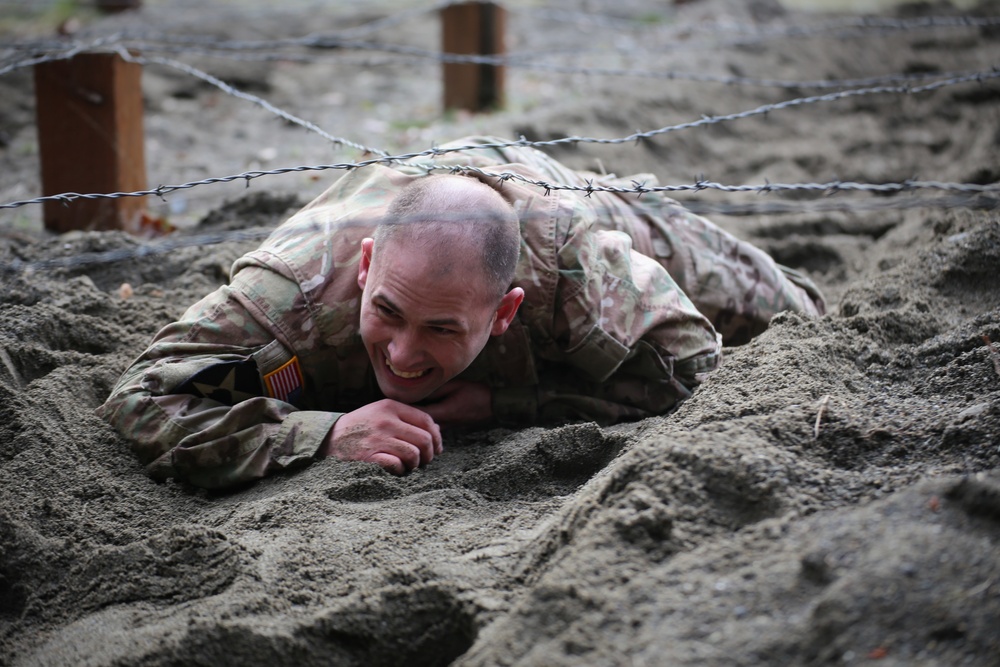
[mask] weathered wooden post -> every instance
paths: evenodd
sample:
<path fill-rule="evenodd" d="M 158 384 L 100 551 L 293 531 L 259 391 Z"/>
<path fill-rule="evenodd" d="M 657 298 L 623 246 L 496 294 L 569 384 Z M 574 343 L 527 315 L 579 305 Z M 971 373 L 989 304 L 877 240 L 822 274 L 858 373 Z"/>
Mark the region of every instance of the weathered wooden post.
<path fill-rule="evenodd" d="M 141 5 L 141 0 L 95 0 L 97 9 L 104 13 L 116 13 L 139 8 Z"/>
<path fill-rule="evenodd" d="M 141 66 L 109 53 L 87 53 L 69 59 L 43 63 L 35 66 L 36 109 L 43 196 L 68 192 L 85 193 L 107 193 L 143 190 L 147 188 L 144 148 Z M 120 229 L 132 232 L 140 230 L 146 200 L 142 196 L 112 199 L 76 200 L 69 202 L 45 202 L 43 213 L 45 228 L 58 232 L 80 229 Z"/>
<path fill-rule="evenodd" d="M 499 56 L 505 53 L 504 31 L 506 20 L 506 9 L 492 2 L 467 2 L 448 6 L 441 9 L 442 25 L 442 51 L 449 54 Z M 500 65 L 472 63 L 447 63 L 443 64 L 444 84 L 444 105 L 446 109 L 463 109 L 473 111 L 481 111 L 502 106 L 504 102 L 504 90 L 505 68 Z"/>

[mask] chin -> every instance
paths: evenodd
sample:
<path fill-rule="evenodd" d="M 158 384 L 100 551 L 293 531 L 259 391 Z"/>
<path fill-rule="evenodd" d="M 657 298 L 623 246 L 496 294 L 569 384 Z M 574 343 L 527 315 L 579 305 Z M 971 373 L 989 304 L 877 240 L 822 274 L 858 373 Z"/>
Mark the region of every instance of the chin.
<path fill-rule="evenodd" d="M 410 404 L 414 404 L 424 400 L 437 389 L 439 388 L 440 384 L 436 383 L 418 386 L 411 388 L 401 387 L 388 378 L 378 377 L 380 389 L 385 397 L 403 403 Z"/>

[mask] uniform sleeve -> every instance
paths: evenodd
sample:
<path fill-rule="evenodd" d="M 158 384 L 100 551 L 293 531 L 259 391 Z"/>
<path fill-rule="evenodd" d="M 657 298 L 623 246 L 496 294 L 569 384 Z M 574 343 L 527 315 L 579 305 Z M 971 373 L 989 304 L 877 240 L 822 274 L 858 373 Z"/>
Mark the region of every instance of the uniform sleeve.
<path fill-rule="evenodd" d="M 340 414 L 336 413 L 298 410 L 289 403 L 270 397 L 262 386 L 256 365 L 261 353 L 280 345 L 274 326 L 240 290 L 225 285 L 188 309 L 181 319 L 160 331 L 142 355 L 128 368 L 98 413 L 122 433 L 155 479 L 177 478 L 205 488 L 228 488 L 263 476 L 273 471 L 309 462 Z M 262 269 L 242 271 L 239 278 L 267 282 L 266 292 L 291 304 L 299 287 L 292 281 Z M 198 380 L 207 374 L 216 376 L 210 391 Z"/>
<path fill-rule="evenodd" d="M 537 386 L 504 388 L 494 391 L 494 413 L 501 422 L 554 422 L 581 418 L 609 424 L 667 413 L 688 396 L 721 361 L 721 340 L 711 324 L 697 309 L 658 262 L 633 250 L 628 235 L 613 231 L 595 231 L 574 237 L 561 249 L 560 273 L 551 328 L 553 341 L 551 349 L 536 356 Z"/>

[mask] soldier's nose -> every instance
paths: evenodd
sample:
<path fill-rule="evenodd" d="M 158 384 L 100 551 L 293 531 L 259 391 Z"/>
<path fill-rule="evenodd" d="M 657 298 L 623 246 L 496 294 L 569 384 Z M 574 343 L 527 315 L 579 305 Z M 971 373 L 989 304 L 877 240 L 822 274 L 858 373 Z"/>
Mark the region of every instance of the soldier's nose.
<path fill-rule="evenodd" d="M 419 347 L 411 338 L 404 336 L 397 336 L 389 343 L 388 348 L 391 363 L 399 370 L 416 370 L 409 367 L 419 361 Z"/>

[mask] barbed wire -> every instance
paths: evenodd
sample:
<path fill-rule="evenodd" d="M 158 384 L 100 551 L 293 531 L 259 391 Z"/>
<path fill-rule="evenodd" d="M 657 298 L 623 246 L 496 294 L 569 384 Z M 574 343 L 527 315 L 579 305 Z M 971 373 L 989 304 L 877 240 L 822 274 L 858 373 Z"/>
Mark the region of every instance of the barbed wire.
<path fill-rule="evenodd" d="M 468 55 L 414 50 L 404 55 L 417 58 L 405 61 L 411 63 L 430 61 L 435 63 L 482 64 L 558 74 L 659 79 L 663 80 L 793 89 L 806 88 L 818 89 L 863 87 L 925 81 L 937 77 L 953 78 L 976 75 L 979 71 L 924 72 L 891 74 L 863 78 L 843 79 L 788 80 L 670 70 L 657 70 L 617 67 L 572 66 L 526 60 L 531 54 L 498 56 Z M 344 54 L 323 58 L 308 54 L 260 53 L 248 54 L 202 48 L 196 49 L 177 47 L 166 51 L 249 62 L 285 61 L 304 62 L 335 61 L 344 62 Z M 142 52 L 157 52 L 157 47 L 139 42 L 128 46 Z M 355 60 L 355 64 L 365 65 L 374 62 L 370 60 Z"/>
<path fill-rule="evenodd" d="M 439 62 L 488 64 L 561 74 L 648 78 L 665 80 L 795 89 L 804 88 L 822 89 L 829 88 L 866 87 L 924 81 L 937 77 L 953 78 L 975 76 L 979 71 L 927 72 L 891 74 L 856 79 L 785 80 L 737 76 L 729 76 L 671 70 L 570 66 L 545 63 L 534 63 L 501 56 L 468 56 L 456 54 L 444 54 L 427 51 L 418 61 L 423 62 L 425 58 Z M 282 61 L 287 62 L 317 62 L 329 60 L 346 61 L 345 55 L 340 54 L 332 58 L 321 58 L 314 55 L 273 53 L 241 54 L 231 52 L 177 47 L 163 50 L 169 52 L 223 58 L 248 62 Z M 16 69 L 71 58 L 80 53 L 97 50 L 89 47 L 79 47 L 19 61 L 0 67 L 0 76 Z M 154 62 L 184 71 L 218 86 L 218 79 L 177 60 L 168 61 L 152 56 L 133 56 L 136 61 Z M 159 50 L 143 43 L 131 43 L 118 46 L 148 54 Z M 355 60 L 352 64 L 363 65 L 398 61 Z M 234 95 L 246 98 L 246 93 Z"/>
<path fill-rule="evenodd" d="M 689 200 L 683 202 L 684 208 L 699 215 L 721 215 L 737 217 L 755 216 L 796 215 L 839 212 L 862 213 L 881 211 L 923 209 L 936 209 L 940 210 L 959 209 L 990 211 L 1000 210 L 1000 197 L 993 197 L 983 194 L 971 195 L 899 198 L 895 197 L 862 200 L 833 197 L 817 200 L 771 201 L 735 203 Z"/>
<path fill-rule="evenodd" d="M 896 19 L 876 17 L 859 17 L 827 21 L 814 25 L 792 25 L 774 26 L 757 23 L 747 24 L 736 22 L 707 22 L 688 24 L 663 23 L 649 20 L 650 15 L 630 19 L 566 10 L 530 8 L 513 8 L 508 11 L 516 17 L 525 16 L 532 22 L 539 17 L 564 22 L 568 19 L 578 24 L 594 26 L 617 31 L 630 28 L 646 32 L 652 29 L 686 37 L 694 33 L 711 34 L 738 34 L 741 38 L 722 42 L 695 43 L 687 39 L 671 40 L 671 51 L 700 46 L 728 46 L 747 45 L 784 37 L 800 38 L 832 33 L 841 38 L 879 35 L 887 32 L 950 28 L 986 28 L 1000 25 L 1000 17 L 949 16 Z M 345 35 L 354 34 L 347 30 L 332 35 L 320 36 L 314 35 L 303 38 L 303 46 L 315 39 L 315 47 L 335 48 Z M 357 44 L 358 48 L 407 52 L 405 47 L 372 43 Z M 512 66 L 527 58 L 538 58 L 539 53 L 510 54 L 508 64 Z M 270 49 L 268 41 L 246 42 L 238 48 Z M 564 52 L 573 54 L 594 53 L 594 50 L 575 49 Z M 452 1 L 435 6 L 431 11 L 435 11 L 458 2 Z M 341 42 L 340 48 L 351 48 L 351 43 Z M 457 60 L 453 62 L 478 62 L 474 60 Z M 150 40 L 148 31 L 142 39 Z"/>
<path fill-rule="evenodd" d="M 131 236 L 121 235 L 110 241 L 105 240 L 106 232 L 98 232 L 100 243 L 124 242 L 132 245 L 106 250 L 76 253 L 71 255 L 35 260 L 13 258 L 0 262 L 0 275 L 30 274 L 34 272 L 73 269 L 145 259 L 192 247 L 205 247 L 229 243 L 258 242 L 270 237 L 276 240 L 287 236 L 315 232 L 330 233 L 325 223 L 298 223 L 292 228 L 282 229 L 275 220 L 275 225 L 201 233 L 179 232 L 169 237 L 150 242 L 143 242 Z M 953 197 L 915 197 L 896 202 L 884 200 L 862 201 L 833 200 L 734 204 L 692 201 L 681 203 L 668 199 L 665 203 L 701 215 L 712 213 L 734 216 L 767 215 L 794 213 L 845 211 L 851 212 L 896 209 L 960 207 L 983 210 L 1000 210 L 1000 198 L 980 196 Z M 364 226 L 372 228 L 383 220 L 378 217 L 357 216 L 336 221 L 337 228 Z M 61 243 L 63 251 L 72 251 L 71 244 Z M 440 216 L 420 219 L 440 221 Z M 857 233 L 865 234 L 862 226 Z M 462 220 L 467 219 L 468 214 L 462 214 Z"/>
<path fill-rule="evenodd" d="M 513 13 L 560 22 L 616 30 L 629 29 L 645 31 L 664 31 L 684 33 L 696 32 L 715 34 L 733 33 L 758 37 L 811 37 L 828 33 L 843 34 L 847 31 L 859 35 L 887 31 L 907 31 L 948 28 L 986 28 L 1000 25 L 1000 17 L 950 16 L 920 17 L 905 19 L 869 16 L 828 19 L 813 25 L 770 25 L 759 23 L 750 24 L 732 21 L 720 22 L 715 21 L 686 24 L 676 24 L 656 19 L 655 15 L 644 15 L 638 19 L 617 17 L 577 11 L 546 8 L 511 9 Z"/>
<path fill-rule="evenodd" d="M 97 52 L 116 46 L 118 39 L 117 35 L 110 35 L 82 43 L 77 42 L 63 43 L 54 48 L 46 49 L 44 53 L 33 52 L 32 56 L 11 61 L 0 67 L 0 76 L 4 75 L 16 70 L 36 65 L 70 59 L 82 53 Z"/>
<path fill-rule="evenodd" d="M 871 16 L 834 19 L 806 25 L 796 24 L 774 25 L 763 23 L 744 23 L 732 21 L 716 22 L 677 23 L 667 20 L 655 21 L 652 14 L 636 18 L 625 18 L 567 10 L 544 8 L 523 8 L 511 7 L 507 12 L 516 18 L 523 17 L 533 22 L 540 18 L 564 23 L 568 22 L 607 29 L 611 31 L 633 30 L 639 32 L 665 32 L 683 35 L 694 33 L 711 34 L 734 34 L 756 38 L 809 37 L 831 33 L 841 36 L 881 34 L 887 31 L 910 31 L 949 28 L 987 28 L 1000 26 L 1000 17 L 953 16 L 920 17 L 908 19 L 897 19 Z M 349 36 L 374 33 L 384 28 L 394 26 L 422 15 L 430 15 L 452 5 L 463 4 L 457 0 L 450 0 L 426 7 L 407 10 L 362 25 L 325 35 L 312 35 L 281 40 L 232 40 L 227 47 L 241 50 L 254 49 L 270 49 L 278 45 L 321 46 L 324 41 L 330 44 Z M 180 36 L 147 30 L 134 31 L 123 33 L 123 38 L 149 41 L 178 40 Z M 213 37 L 185 36 L 190 42 L 213 41 Z"/>
<path fill-rule="evenodd" d="M 690 184 L 676 184 L 657 186 L 646 186 L 644 182 L 632 181 L 631 187 L 604 184 L 590 180 L 584 185 L 556 183 L 533 179 L 511 172 L 493 172 L 469 165 L 456 167 L 434 166 L 427 171 L 443 170 L 475 173 L 486 177 L 495 178 L 503 182 L 513 180 L 539 188 L 547 195 L 553 191 L 569 191 L 582 192 L 587 196 L 599 192 L 642 195 L 648 193 L 667 193 L 712 190 L 729 193 L 745 193 L 766 194 L 774 192 L 816 192 L 829 195 L 841 192 L 865 192 L 888 194 L 926 189 L 964 193 L 1000 193 L 1000 183 L 983 184 L 910 180 L 893 183 L 864 183 L 836 180 L 823 183 L 775 183 L 735 185 L 728 185 L 702 179 Z"/>
<path fill-rule="evenodd" d="M 956 77 L 973 75 L 971 71 L 898 73 L 862 78 L 847 79 L 789 80 L 680 71 L 635 68 L 568 65 L 533 61 L 540 54 L 532 52 L 485 55 L 456 54 L 409 46 L 339 39 L 325 36 L 263 42 L 228 42 L 197 37 L 183 36 L 166 39 L 164 43 L 129 40 L 117 33 L 91 42 L 66 46 L 0 66 L 0 76 L 16 69 L 71 58 L 77 54 L 110 47 L 148 53 L 177 53 L 252 62 L 270 61 L 315 62 L 344 59 L 344 54 L 322 57 L 313 54 L 274 52 L 278 48 L 291 45 L 325 49 L 350 49 L 382 52 L 411 59 L 415 63 L 427 61 L 439 64 L 474 64 L 500 66 L 559 74 L 647 78 L 721 84 L 785 88 L 839 88 L 872 86 L 921 81 L 936 77 Z M 264 44 L 272 51 L 267 53 L 255 53 Z"/>
<path fill-rule="evenodd" d="M 332 143 L 377 156 L 366 160 L 252 171 L 132 192 L 98 193 L 64 193 L 2 204 L 0 210 L 32 204 L 164 195 L 198 186 L 244 180 L 248 186 L 255 178 L 297 172 L 358 169 L 377 164 L 406 164 L 419 166 L 427 171 L 470 172 L 504 182 L 515 181 L 540 189 L 547 195 L 555 191 L 575 191 L 587 197 L 599 192 L 626 196 L 631 195 L 714 192 L 763 194 L 800 192 L 825 199 L 736 203 L 689 201 L 683 207 L 697 214 L 748 215 L 924 208 L 961 208 L 989 210 L 1000 209 L 1000 184 L 957 183 L 914 179 L 891 183 L 863 183 L 839 180 L 811 183 L 722 184 L 702 177 L 691 183 L 650 186 L 635 180 L 628 186 L 591 180 L 576 184 L 531 179 L 522 175 L 464 165 L 438 165 L 413 161 L 474 150 L 525 147 L 543 148 L 569 144 L 611 144 L 638 143 L 667 133 L 756 116 L 789 108 L 875 94 L 918 94 L 961 83 L 984 82 L 1000 77 L 1000 69 L 967 72 L 898 74 L 849 80 L 787 81 L 683 72 L 600 67 L 590 68 L 528 61 L 537 54 L 524 53 L 501 56 L 472 56 L 441 53 L 419 48 L 342 38 L 346 31 L 336 36 L 323 35 L 265 42 L 205 42 L 203 38 L 168 37 L 163 45 L 129 40 L 122 34 L 105 35 L 86 42 L 48 42 L 48 52 L 0 65 L 0 75 L 21 67 L 70 58 L 81 52 L 110 49 L 133 63 L 169 67 L 204 81 L 228 95 L 247 101 Z M 185 62 L 148 53 L 173 50 L 189 55 L 222 55 L 240 58 L 317 60 L 315 54 L 265 53 L 280 48 L 377 50 L 422 61 L 493 64 L 552 71 L 562 74 L 586 74 L 639 76 L 730 84 L 787 87 L 851 87 L 832 93 L 797 98 L 725 115 L 705 116 L 698 120 L 615 138 L 571 136 L 539 141 L 520 140 L 429 149 L 396 155 L 326 133 L 322 128 Z M 274 229 L 247 229 L 201 234 L 184 234 L 154 243 L 140 243 L 133 247 L 38 260 L 16 259 L 0 264 L 0 274 L 20 273 L 112 263 L 160 255 L 186 247 L 261 240 L 273 233 Z M 968 16 L 948 20 L 876 21 L 860 19 L 863 28 L 910 29 L 921 27 L 1000 26 L 1000 19 L 967 20 Z M 884 196 L 871 201 L 828 197 L 845 193 L 866 193 Z M 948 196 L 926 197 L 883 197 L 927 190 L 946 192 Z M 405 14 L 410 17 L 451 4 L 455 0 Z M 378 20 L 352 34 L 375 33 Z M 397 15 L 382 20 L 382 27 L 403 21 Z M 12 52 L 31 51 L 29 47 L 14 46 Z M 934 78 L 939 79 L 924 85 L 911 84 Z M 144 55 L 131 54 L 130 49 L 141 49 Z"/>
<path fill-rule="evenodd" d="M 584 67 L 537 62 L 538 52 L 511 53 L 493 56 L 444 53 L 412 46 L 344 38 L 356 29 L 348 29 L 337 34 L 315 35 L 275 40 L 222 40 L 210 36 L 157 34 L 149 31 L 117 33 L 99 38 L 87 46 L 58 44 L 54 46 L 52 40 L 22 42 L 4 45 L 9 49 L 30 51 L 33 57 L 0 67 L 0 74 L 49 60 L 37 54 L 41 51 L 50 52 L 52 60 L 72 57 L 64 54 L 91 50 L 100 44 L 152 52 L 176 52 L 244 60 L 277 60 L 316 61 L 316 56 L 273 52 L 284 48 L 339 49 L 376 51 L 441 63 L 496 65 L 557 73 L 639 77 L 714 83 L 792 88 L 797 87 L 823 88 L 864 86 L 930 78 L 930 73 L 893 74 L 862 79 L 842 80 L 791 81 L 762 78 L 713 75 L 702 73 L 625 68 Z M 843 26 L 889 28 L 897 30 L 949 27 L 986 27 L 1000 25 L 1000 17 L 927 17 L 916 19 L 886 19 L 871 17 L 845 19 L 818 26 L 785 26 L 777 28 L 737 24 L 714 24 L 715 29 L 745 34 L 759 34 L 763 31 L 809 36 Z M 420 14 L 432 12 L 456 3 L 450 1 L 384 18 L 386 26 Z M 575 13 L 561 10 L 541 10 L 542 15 L 562 16 Z M 704 30 L 697 23 L 684 29 Z M 614 26 L 628 19 L 612 19 Z M 266 54 L 250 53 L 256 51 L 272 51 Z M 953 72 L 940 75 L 947 76 L 962 74 Z M 587 51 L 571 50 L 576 55 Z"/>
<path fill-rule="evenodd" d="M 368 160 L 317 165 L 304 165 L 266 170 L 255 170 L 227 176 L 208 178 L 176 185 L 161 185 L 156 188 L 129 192 L 101 193 L 62 193 L 0 204 L 0 209 L 10 209 L 53 201 L 67 203 L 79 199 L 112 199 L 155 195 L 162 198 L 166 194 L 199 186 L 243 180 L 247 182 L 262 177 L 296 172 L 357 169 L 374 164 L 408 163 L 416 159 L 480 149 L 500 149 L 514 147 L 551 147 L 569 144 L 599 144 L 608 145 L 638 142 L 677 131 L 748 118 L 803 105 L 835 101 L 857 96 L 884 93 L 913 94 L 935 90 L 947 86 L 975 81 L 979 82 L 1000 77 L 1000 69 L 937 81 L 920 86 L 879 86 L 841 91 L 762 105 L 742 112 L 715 116 L 706 116 L 698 120 L 616 138 L 605 138 L 572 136 L 546 140 L 530 141 L 523 137 L 515 141 L 474 144 L 445 148 L 435 147 L 425 150 L 392 155 L 329 135 L 313 124 L 281 111 L 259 98 L 244 93 L 246 99 L 255 98 L 268 110 L 277 111 L 280 118 L 296 118 L 300 125 L 311 131 L 316 131 L 329 140 L 344 143 L 379 156 Z M 920 188 L 948 189 L 963 192 L 983 192 L 977 184 L 950 184 L 916 180 L 898 184 L 853 184 L 837 187 L 836 182 L 825 184 L 772 184 L 752 186 L 726 186 L 704 182 L 688 185 L 660 186 L 664 192 L 712 188 L 730 192 L 791 190 L 864 189 L 884 192 Z M 591 191 L 586 188 L 559 183 L 536 183 L 545 190 L 576 190 Z M 203 73 L 205 80 L 233 95 L 236 89 L 210 75 Z M 632 192 L 639 194 L 656 190 L 644 190 L 639 184 Z"/>
<path fill-rule="evenodd" d="M 644 182 L 632 181 L 632 187 L 605 185 L 589 181 L 583 185 L 534 180 L 512 172 L 494 172 L 470 165 L 440 165 L 405 162 L 411 166 L 421 166 L 426 172 L 445 171 L 450 173 L 467 172 L 504 181 L 515 180 L 538 188 L 547 194 L 553 191 L 576 191 L 588 195 L 598 192 L 641 195 L 649 193 L 698 192 L 708 190 L 730 193 L 814 192 L 829 194 L 844 192 L 865 192 L 889 194 L 925 189 L 972 194 L 984 194 L 1000 192 L 1000 183 L 984 184 L 913 180 L 889 183 L 865 183 L 837 180 L 820 183 L 776 183 L 729 185 L 703 179 L 691 183 L 656 186 L 647 186 Z M 2 204 L 0 209 L 12 209 L 27 205 L 49 202 L 70 203 L 76 200 L 93 200 L 153 196 L 162 197 L 167 194 L 203 185 L 226 183 L 243 180 L 248 183 L 259 177 L 300 172 L 335 170 L 352 170 L 376 164 L 388 164 L 436 154 L 488 148 L 538 145 L 552 142 L 509 142 L 470 145 L 459 148 L 439 149 L 363 161 L 323 165 L 305 165 L 267 170 L 249 171 L 222 177 L 213 177 L 176 185 L 161 185 L 151 189 L 128 192 L 100 193 L 62 193 Z"/>
<path fill-rule="evenodd" d="M 227 94 L 250 102 L 276 115 L 280 118 L 315 133 L 334 144 L 345 146 L 367 153 L 383 156 L 389 156 L 386 152 L 380 149 L 367 146 L 344 138 L 331 135 L 318 126 L 275 106 L 262 98 L 240 90 L 213 76 L 203 71 L 175 60 L 155 57 L 134 56 L 124 49 L 119 49 L 118 53 L 124 60 L 142 65 L 153 63 L 164 65 L 178 70 L 200 79 L 218 88 Z"/>

